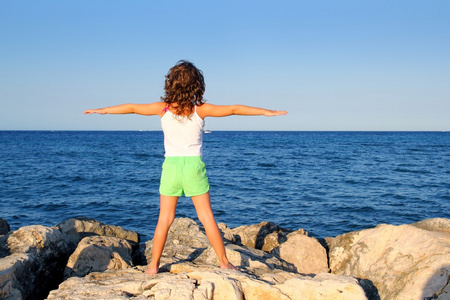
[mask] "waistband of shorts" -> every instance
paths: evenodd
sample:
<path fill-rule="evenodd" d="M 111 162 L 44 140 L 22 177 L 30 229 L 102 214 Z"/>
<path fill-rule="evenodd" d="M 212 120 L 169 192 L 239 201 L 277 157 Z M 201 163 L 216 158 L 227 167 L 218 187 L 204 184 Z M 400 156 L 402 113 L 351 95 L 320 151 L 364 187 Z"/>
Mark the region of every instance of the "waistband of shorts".
<path fill-rule="evenodd" d="M 166 158 L 165 156 L 165 161 L 197 161 L 202 160 L 202 156 L 167 156 Z"/>

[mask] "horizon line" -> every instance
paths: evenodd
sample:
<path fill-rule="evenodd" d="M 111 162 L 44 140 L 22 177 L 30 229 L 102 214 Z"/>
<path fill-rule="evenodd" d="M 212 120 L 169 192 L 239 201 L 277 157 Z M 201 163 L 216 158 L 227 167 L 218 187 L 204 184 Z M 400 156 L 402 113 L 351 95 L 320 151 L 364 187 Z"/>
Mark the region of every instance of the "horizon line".
<path fill-rule="evenodd" d="M 231 129 L 227 130 L 207 130 L 213 132 L 441 132 L 443 133 L 450 132 L 450 130 L 236 130 Z M 130 129 L 0 129 L 0 132 L 64 132 L 162 132 L 162 129 L 154 130 Z"/>

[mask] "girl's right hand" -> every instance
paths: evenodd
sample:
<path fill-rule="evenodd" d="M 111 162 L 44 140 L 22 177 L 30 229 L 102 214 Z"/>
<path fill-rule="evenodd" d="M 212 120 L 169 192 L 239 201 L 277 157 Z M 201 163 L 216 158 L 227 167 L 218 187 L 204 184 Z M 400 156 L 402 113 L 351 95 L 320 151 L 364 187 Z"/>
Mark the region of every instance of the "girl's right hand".
<path fill-rule="evenodd" d="M 95 113 L 102 114 L 102 115 L 106 114 L 106 111 L 103 109 L 87 109 L 89 110 L 85 110 L 83 114 L 91 114 Z"/>
<path fill-rule="evenodd" d="M 286 115 L 287 113 L 287 111 L 283 111 L 269 110 L 263 114 L 265 115 L 263 116 L 273 116 Z"/>

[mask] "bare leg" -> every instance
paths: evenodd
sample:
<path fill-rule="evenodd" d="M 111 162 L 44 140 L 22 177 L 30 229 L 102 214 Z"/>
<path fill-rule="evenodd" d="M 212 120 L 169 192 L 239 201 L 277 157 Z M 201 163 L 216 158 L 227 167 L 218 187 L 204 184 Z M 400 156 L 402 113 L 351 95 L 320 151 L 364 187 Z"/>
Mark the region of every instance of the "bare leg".
<path fill-rule="evenodd" d="M 220 267 L 224 269 L 236 269 L 228 260 L 226 254 L 224 245 L 221 234 L 216 222 L 212 211 L 209 191 L 208 193 L 198 196 L 191 197 L 193 202 L 199 219 L 203 225 L 205 229 L 207 237 L 216 253 L 220 262 Z"/>
<path fill-rule="evenodd" d="M 157 274 L 159 269 L 160 259 L 164 248 L 168 233 L 168 231 L 175 218 L 175 214 L 178 197 L 174 196 L 168 196 L 160 195 L 160 211 L 157 225 L 155 231 L 153 240 L 152 255 L 152 260 L 148 268 L 144 273 L 153 274 Z"/>

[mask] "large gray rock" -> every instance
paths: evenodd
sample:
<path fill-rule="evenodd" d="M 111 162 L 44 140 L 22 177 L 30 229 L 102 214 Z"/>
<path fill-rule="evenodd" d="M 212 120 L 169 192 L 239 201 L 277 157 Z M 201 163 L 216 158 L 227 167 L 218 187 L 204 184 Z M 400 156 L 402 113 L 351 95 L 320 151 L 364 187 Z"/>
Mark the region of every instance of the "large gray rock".
<path fill-rule="evenodd" d="M 287 262 L 274 255 L 261 250 L 249 248 L 240 245 L 226 244 L 225 247 L 226 253 L 229 260 L 233 265 L 254 274 L 259 274 L 272 271 L 276 269 L 288 271 L 296 273 L 296 269 L 294 265 Z M 210 246 L 203 251 L 199 256 L 191 261 L 195 264 L 200 265 L 219 266 L 219 261 L 215 253 L 214 249 Z"/>
<path fill-rule="evenodd" d="M 274 223 L 270 222 L 263 222 L 258 224 L 241 226 L 231 229 L 222 223 L 218 225 L 223 234 L 224 238 L 236 244 L 239 244 L 249 248 L 253 248 L 265 251 L 270 252 L 275 248 L 280 246 L 281 243 L 285 242 L 287 238 L 287 234 L 292 232 L 288 230 L 280 227 Z M 306 231 L 300 230 L 300 231 L 307 235 Z"/>
<path fill-rule="evenodd" d="M 187 218 L 176 218 L 169 230 L 164 250 L 161 259 L 161 265 L 173 263 L 179 261 L 191 261 L 198 257 L 202 252 L 210 246 L 209 242 L 204 231 L 194 220 Z M 153 240 L 151 240 L 146 242 L 145 255 L 147 263 L 151 262 Z"/>
<path fill-rule="evenodd" d="M 125 240 L 113 237 L 92 236 L 84 238 L 79 244 L 77 248 L 73 254 L 69 258 L 64 274 L 66 278 L 73 276 L 84 276 L 92 272 L 98 272 L 115 269 L 123 269 L 132 267 L 132 247 L 130 243 Z"/>
<path fill-rule="evenodd" d="M 38 225 L 23 227 L 0 238 L 0 299 L 41 299 L 62 280 L 64 267 L 69 255 L 69 249 L 66 241 L 59 230 Z"/>
<path fill-rule="evenodd" d="M 275 286 L 279 289 L 291 299 L 325 299 L 329 300 L 336 299 L 348 300 L 367 299 L 365 295 L 364 291 L 355 278 L 350 277 L 338 276 L 332 274 L 322 273 L 323 274 L 318 274 L 311 277 L 301 276 L 290 279 L 281 284 Z"/>
<path fill-rule="evenodd" d="M 5 219 L 1 218 L 0 219 L 0 236 L 7 234 L 10 230 L 10 227 L 8 223 Z"/>
<path fill-rule="evenodd" d="M 107 269 L 132 266 L 131 259 L 131 245 L 137 246 L 140 238 L 136 232 L 124 230 L 120 227 L 103 224 L 93 219 L 79 217 L 70 219 L 58 224 L 56 228 L 51 228 L 38 225 L 23 227 L 0 238 L 0 299 L 42 299 L 50 290 L 55 288 L 63 281 L 65 268 L 69 257 L 84 237 L 90 237 L 93 241 L 97 240 L 97 244 L 92 243 L 85 248 L 80 247 L 79 251 L 73 255 L 66 272 L 66 276 L 77 275 L 81 276 L 88 272 L 87 269 L 99 271 Z"/>
<path fill-rule="evenodd" d="M 450 219 L 440 218 L 433 218 L 431 219 L 427 219 L 411 224 L 413 226 L 430 231 L 445 232 L 450 234 Z"/>
<path fill-rule="evenodd" d="M 186 262 L 180 264 L 189 264 L 193 269 L 186 272 L 161 273 L 156 275 L 148 275 L 143 273 L 144 267 L 132 269 L 107 271 L 102 273 L 92 273 L 84 277 L 71 277 L 60 285 L 59 289 L 51 292 L 47 299 L 52 300 L 107 299 L 206 299 L 223 300 L 238 299 L 255 300 L 268 299 L 272 300 L 307 299 L 342 299 L 361 300 L 366 299 L 363 289 L 359 286 L 356 279 L 347 277 L 328 274 L 320 274 L 312 277 L 278 271 L 278 273 L 264 274 L 257 276 L 243 272 L 218 269 L 210 266 L 196 266 Z"/>
<path fill-rule="evenodd" d="M 218 266 L 219 262 L 217 257 L 205 234 L 204 230 L 193 220 L 188 218 L 177 218 L 171 226 L 163 253 L 161 259 L 161 268 L 166 271 L 174 264 L 181 262 L 192 262 L 197 265 L 209 265 Z M 251 272 L 262 273 L 260 272 L 276 269 L 295 271 L 295 266 L 280 259 L 274 255 L 261 250 L 249 248 L 239 245 L 225 243 L 225 247 L 228 258 L 232 264 L 239 267 L 246 268 Z M 151 261 L 152 240 L 146 243 L 145 254 L 147 258 L 147 263 Z"/>
<path fill-rule="evenodd" d="M 450 299 L 449 289 L 450 267 L 450 234 L 442 230 L 436 231 L 424 230 L 416 226 L 406 225 L 397 226 L 387 225 L 380 225 L 375 228 L 341 235 L 332 240 L 329 245 L 330 249 L 329 254 L 331 273 L 370 280 L 377 289 L 381 299 L 409 300 L 420 299 Z M 434 221 L 424 221 L 421 225 L 428 227 Z"/>
<path fill-rule="evenodd" d="M 26 272 L 31 269 L 35 262 L 34 258 L 31 254 L 23 253 L 16 253 L 18 254 L 13 254 L 0 259 L 0 299 L 6 299 L 11 300 L 22 299 L 31 293 L 31 290 L 26 290 L 22 287 L 28 280 Z"/>
<path fill-rule="evenodd" d="M 280 227 L 272 222 L 264 222 L 254 225 L 242 226 L 231 229 L 224 224 L 218 224 L 223 234 L 224 238 L 236 244 L 251 248 L 259 249 L 274 254 L 283 261 L 290 265 L 297 272 L 305 274 L 310 274 L 325 273 L 329 272 L 328 265 L 328 259 L 326 250 L 315 238 L 309 237 L 307 232 L 302 229 L 293 232 Z"/>
<path fill-rule="evenodd" d="M 117 226 L 104 224 L 96 220 L 91 218 L 81 217 L 74 217 L 66 220 L 60 223 L 56 226 L 63 234 L 69 242 L 70 245 L 74 250 L 78 244 L 83 238 L 96 235 L 103 236 L 115 237 L 127 240 L 135 246 L 137 246 L 140 240 L 139 235 L 134 231 L 130 231 L 126 230 L 121 227 Z"/>
<path fill-rule="evenodd" d="M 297 272 L 305 274 L 329 273 L 328 260 L 326 249 L 314 238 L 306 236 L 303 231 L 295 231 L 287 235 L 287 239 L 279 247 L 275 248 L 273 252 L 283 260 L 294 265 Z"/>

